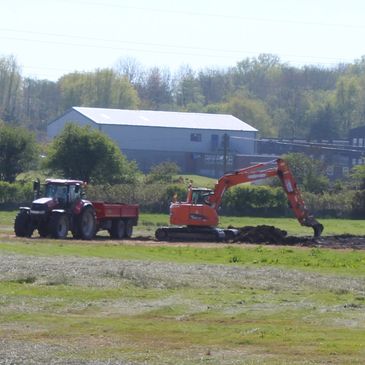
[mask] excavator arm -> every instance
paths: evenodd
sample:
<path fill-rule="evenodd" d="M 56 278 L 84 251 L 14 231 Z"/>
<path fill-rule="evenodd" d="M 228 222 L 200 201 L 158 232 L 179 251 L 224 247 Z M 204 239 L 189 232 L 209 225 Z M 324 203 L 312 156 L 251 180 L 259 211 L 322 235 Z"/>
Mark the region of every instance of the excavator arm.
<path fill-rule="evenodd" d="M 278 159 L 273 161 L 258 164 L 231 172 L 225 174 L 220 178 L 215 186 L 214 192 L 209 199 L 211 206 L 218 210 L 225 192 L 229 188 L 241 183 L 257 181 L 262 179 L 271 178 L 276 176 L 280 179 L 282 187 L 286 194 L 291 208 L 295 216 L 301 225 L 311 227 L 313 228 L 315 237 L 319 237 L 323 230 L 323 225 L 318 222 L 310 213 L 305 205 L 304 201 L 298 188 L 294 177 L 286 162 L 282 159 Z"/>

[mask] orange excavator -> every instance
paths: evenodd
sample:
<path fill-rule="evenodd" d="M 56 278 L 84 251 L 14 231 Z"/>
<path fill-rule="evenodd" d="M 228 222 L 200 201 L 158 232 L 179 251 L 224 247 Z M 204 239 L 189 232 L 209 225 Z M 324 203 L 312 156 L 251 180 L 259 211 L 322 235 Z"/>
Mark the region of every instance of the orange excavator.
<path fill-rule="evenodd" d="M 194 188 L 189 185 L 186 202 L 180 202 L 175 201 L 170 204 L 170 222 L 171 226 L 158 228 L 155 233 L 156 239 L 161 241 L 166 240 L 196 240 L 219 241 L 231 241 L 238 234 L 238 230 L 232 229 L 222 229 L 217 227 L 219 222 L 218 210 L 220 206 L 223 196 L 226 190 L 234 186 L 242 183 L 251 182 L 274 177 L 278 177 L 287 196 L 291 208 L 295 216 L 301 225 L 311 227 L 314 231 L 314 237 L 319 237 L 323 230 L 323 225 L 318 222 L 310 213 L 306 207 L 293 175 L 286 162 L 282 159 L 278 159 L 272 161 L 258 164 L 231 172 L 225 173 L 217 182 L 213 190 L 205 188 Z"/>

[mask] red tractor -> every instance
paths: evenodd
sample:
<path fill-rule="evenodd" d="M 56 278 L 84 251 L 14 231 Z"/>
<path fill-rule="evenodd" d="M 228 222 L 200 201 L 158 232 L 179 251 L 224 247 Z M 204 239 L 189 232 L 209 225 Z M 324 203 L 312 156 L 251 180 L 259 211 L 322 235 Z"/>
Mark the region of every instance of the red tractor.
<path fill-rule="evenodd" d="M 94 237 L 96 230 L 96 218 L 95 211 L 91 202 L 87 200 L 83 199 L 84 195 L 84 182 L 77 180 L 47 179 L 44 188 L 44 196 L 40 197 L 40 185 L 39 181 L 34 183 L 35 200 L 32 202 L 31 207 L 21 207 L 16 217 L 14 227 L 16 236 L 21 237 L 31 237 L 36 228 L 40 236 L 45 237 L 50 236 L 54 238 L 65 238 L 70 229 L 74 238 L 78 238 L 88 240 Z"/>
<path fill-rule="evenodd" d="M 130 238 L 133 231 L 133 227 L 138 223 L 139 209 L 138 205 L 130 205 L 119 203 L 92 202 L 85 199 L 84 189 L 85 182 L 77 180 L 47 179 L 44 186 L 44 196 L 41 198 L 39 181 L 34 183 L 35 200 L 32 202 L 31 207 L 21 207 L 16 217 L 14 227 L 16 236 L 21 237 L 31 237 L 35 229 L 41 237 L 50 237 L 59 239 L 66 238 L 70 230 L 75 239 L 90 240 L 95 236 L 96 232 L 103 229 L 107 230 L 112 238 L 120 239 L 125 238 Z"/>

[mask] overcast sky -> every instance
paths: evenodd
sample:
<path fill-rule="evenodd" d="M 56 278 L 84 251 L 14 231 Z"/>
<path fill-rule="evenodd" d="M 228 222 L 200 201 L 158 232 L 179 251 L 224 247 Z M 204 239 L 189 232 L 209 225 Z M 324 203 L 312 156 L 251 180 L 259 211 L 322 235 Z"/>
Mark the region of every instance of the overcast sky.
<path fill-rule="evenodd" d="M 186 64 L 197 70 L 208 67 L 230 67 L 246 57 L 254 57 L 262 53 L 271 53 L 279 56 L 282 61 L 297 66 L 312 64 L 330 67 L 341 62 L 352 62 L 365 54 L 365 0 L 168 0 L 0 0 L 1 7 L 0 40 L 0 56 L 14 55 L 21 66 L 23 75 L 41 79 L 57 80 L 61 75 L 74 71 L 89 71 L 98 68 L 113 67 L 120 58 L 133 57 L 145 67 L 155 66 L 166 67 L 173 71 Z"/>

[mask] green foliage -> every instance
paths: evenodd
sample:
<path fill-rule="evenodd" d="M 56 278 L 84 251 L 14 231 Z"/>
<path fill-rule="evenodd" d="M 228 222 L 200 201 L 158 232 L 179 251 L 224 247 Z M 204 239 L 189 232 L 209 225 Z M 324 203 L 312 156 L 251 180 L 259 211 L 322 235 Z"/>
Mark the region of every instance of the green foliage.
<path fill-rule="evenodd" d="M 23 128 L 4 125 L 0 127 L 0 180 L 10 182 L 14 182 L 17 175 L 18 174 L 25 171 L 30 168 L 36 166 L 38 159 L 37 146 L 35 140 L 34 135 Z"/>
<path fill-rule="evenodd" d="M 25 184 L 17 182 L 18 183 L 11 183 L 0 181 L 0 203 L 4 206 L 16 206 L 22 203 L 28 203 L 32 200 L 33 196 L 33 187 L 31 183 L 27 183 Z"/>
<path fill-rule="evenodd" d="M 309 157 L 302 153 L 290 153 L 283 156 L 283 158 L 288 164 L 293 174 L 298 185 L 302 190 L 315 193 L 321 193 L 327 190 L 329 186 L 329 181 L 325 174 L 324 166 L 321 161 L 313 159 Z"/>
<path fill-rule="evenodd" d="M 287 214 L 288 210 L 287 199 L 284 192 L 281 188 L 273 188 L 266 186 L 245 185 L 241 186 L 238 186 L 227 191 L 224 196 L 222 202 L 222 214 L 235 215 L 262 216 L 282 216 Z"/>
<path fill-rule="evenodd" d="M 80 106 L 127 109 L 135 109 L 139 104 L 139 99 L 136 91 L 126 77 L 118 75 L 116 72 L 110 69 L 99 69 L 94 72 L 84 73 L 72 73 L 64 76 L 58 81 L 61 91 L 61 101 L 64 110 L 76 105 Z"/>
<path fill-rule="evenodd" d="M 89 185 L 87 189 L 87 195 L 90 200 L 101 200 L 111 202 L 119 202 L 139 204 L 142 211 L 158 213 L 162 212 L 167 213 L 171 202 L 177 194 L 177 199 L 181 201 L 185 200 L 186 194 L 186 188 L 184 185 L 176 184 L 164 184 L 160 182 L 146 183 L 122 184 L 112 185 L 108 184 L 104 185 Z"/>
<path fill-rule="evenodd" d="M 179 166 L 175 163 L 174 162 L 166 161 L 151 167 L 150 171 L 146 177 L 146 182 L 149 183 L 159 182 L 164 183 L 171 183 L 173 179 L 173 176 L 179 174 L 180 170 Z"/>
<path fill-rule="evenodd" d="M 274 128 L 272 119 L 267 110 L 266 104 L 259 100 L 249 97 L 242 95 L 231 97 L 225 105 L 226 114 L 227 113 L 231 114 L 245 122 L 250 124 L 257 128 L 262 136 L 268 137 L 276 135 L 277 133 Z"/>
<path fill-rule="evenodd" d="M 116 144 L 104 134 L 88 126 L 80 127 L 73 124 L 67 124 L 63 132 L 56 137 L 50 147 L 49 154 L 46 161 L 46 166 L 56 171 L 60 171 L 63 176 L 67 178 L 81 179 L 88 182 L 99 183 L 115 183 L 130 182 L 135 180 L 137 171 L 136 165 L 127 161 L 120 151 Z"/>

